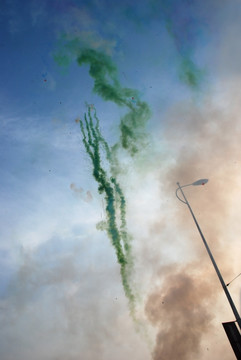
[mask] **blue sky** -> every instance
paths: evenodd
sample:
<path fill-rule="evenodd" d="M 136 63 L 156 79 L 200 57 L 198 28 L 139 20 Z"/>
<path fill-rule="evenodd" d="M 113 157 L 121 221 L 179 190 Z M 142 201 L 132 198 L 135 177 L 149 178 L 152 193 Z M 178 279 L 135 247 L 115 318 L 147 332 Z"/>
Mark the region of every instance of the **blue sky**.
<path fill-rule="evenodd" d="M 119 4 L 109 1 L 30 0 L 26 1 L 6 0 L 1 3 L 0 25 L 1 71 L 0 104 L 1 113 L 0 150 L 1 215 L 0 266 L 0 359 L 91 360 L 97 357 L 101 360 L 130 358 L 139 360 L 167 358 L 183 360 L 235 359 L 220 322 L 234 320 L 232 314 L 187 210 L 175 197 L 176 182 L 189 183 L 200 178 L 210 178 L 206 187 L 187 188 L 186 192 L 227 283 L 240 272 L 240 198 L 241 194 L 240 121 L 240 80 L 241 48 L 239 43 L 241 6 L 239 1 L 226 2 L 212 1 L 168 0 L 123 1 Z M 116 154 L 116 177 L 125 197 L 127 230 L 130 235 L 134 267 L 128 276 L 136 301 L 136 323 L 132 318 L 121 280 L 119 263 L 107 232 L 98 230 L 98 225 L 107 219 L 105 196 L 99 193 L 93 174 L 93 165 L 84 145 L 79 123 L 90 104 L 95 107 L 103 136 L 109 145 L 119 144 Z M 125 106 L 120 106 L 93 92 L 94 80 L 89 72 L 90 64 L 78 65 L 76 61 L 85 48 L 105 56 L 116 67 L 118 86 L 138 91 L 138 98 L 125 97 Z M 141 102 L 147 104 L 151 115 L 141 130 L 137 118 L 134 131 L 144 131 L 146 143 L 134 157 L 120 146 L 120 124 L 125 113 L 139 107 Z M 240 311 L 240 277 L 230 285 L 230 291 Z M 61 67 L 55 59 L 60 54 L 69 58 L 69 63 Z M 65 46 L 75 39 L 79 45 L 69 54 Z M 112 170 L 107 158 L 102 163 L 108 175 Z M 115 210 L 120 225 L 120 213 Z"/>

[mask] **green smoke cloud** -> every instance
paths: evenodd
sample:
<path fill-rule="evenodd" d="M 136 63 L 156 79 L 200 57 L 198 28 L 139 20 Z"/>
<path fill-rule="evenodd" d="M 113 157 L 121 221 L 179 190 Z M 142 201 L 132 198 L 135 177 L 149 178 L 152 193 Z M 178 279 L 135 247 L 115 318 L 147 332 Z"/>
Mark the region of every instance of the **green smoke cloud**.
<path fill-rule="evenodd" d="M 139 94 L 137 90 L 121 87 L 117 77 L 117 70 L 110 57 L 104 54 L 91 49 L 84 49 L 78 57 L 77 61 L 79 65 L 86 63 L 90 65 L 89 73 L 94 80 L 94 86 L 93 91 L 99 95 L 105 100 L 113 101 L 115 103 L 120 106 L 126 106 L 129 110 L 125 116 L 121 118 L 120 124 L 121 138 L 121 146 L 125 149 L 132 155 L 134 155 L 144 143 L 146 138 L 145 127 L 147 121 L 150 117 L 151 113 L 149 107 L 146 102 L 138 100 Z M 135 106 L 131 101 L 131 97 L 138 99 Z"/>
<path fill-rule="evenodd" d="M 120 146 L 124 148 L 132 157 L 147 144 L 147 135 L 145 131 L 145 126 L 151 115 L 150 109 L 147 103 L 140 100 L 139 92 L 134 89 L 122 87 L 118 79 L 118 74 L 117 69 L 110 56 L 107 55 L 102 52 L 89 48 L 81 48 L 79 39 L 76 38 L 71 40 L 66 40 L 59 51 L 54 57 L 56 62 L 60 65 L 64 65 L 69 63 L 70 59 L 74 57 L 79 65 L 88 64 L 89 66 L 89 74 L 94 80 L 93 92 L 101 96 L 104 101 L 111 101 L 120 106 L 127 107 L 128 111 L 120 120 L 119 126 L 121 135 L 120 138 Z M 135 100 L 135 105 L 132 101 L 133 97 Z"/>

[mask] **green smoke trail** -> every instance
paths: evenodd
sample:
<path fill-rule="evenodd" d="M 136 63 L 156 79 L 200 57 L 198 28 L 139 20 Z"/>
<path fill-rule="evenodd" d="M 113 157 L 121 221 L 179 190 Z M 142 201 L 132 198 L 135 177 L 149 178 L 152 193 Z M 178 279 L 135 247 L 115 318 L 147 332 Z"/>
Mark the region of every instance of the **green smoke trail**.
<path fill-rule="evenodd" d="M 150 11 L 149 18 L 161 20 L 164 22 L 166 28 L 174 43 L 177 50 L 179 63 L 178 66 L 178 72 L 180 80 L 194 90 L 198 90 L 202 84 L 205 77 L 205 71 L 196 64 L 194 60 L 194 53 L 198 37 L 202 37 L 204 33 L 205 23 L 204 15 L 202 9 L 205 5 L 205 1 L 201 0 L 150 0 L 149 4 L 150 6 Z"/>
<path fill-rule="evenodd" d="M 131 254 L 130 237 L 126 230 L 126 201 L 122 190 L 119 184 L 117 183 L 116 176 L 114 177 L 112 174 L 111 181 L 114 185 L 116 196 L 116 201 L 119 205 L 120 211 L 120 218 L 121 222 L 120 227 L 120 231 L 123 242 L 127 260 L 129 266 L 133 267 L 133 259 Z M 116 175 L 116 164 L 117 160 L 115 156 L 115 152 L 111 150 L 108 144 L 101 134 L 99 127 L 99 120 L 96 114 L 96 109 L 93 114 L 96 121 L 95 131 L 98 137 L 99 141 L 103 144 L 107 160 L 108 160 L 111 167 L 111 173 Z M 91 123 L 93 129 L 93 123 L 92 118 L 89 114 L 90 121 L 90 125 Z"/>
<path fill-rule="evenodd" d="M 106 225 L 106 230 L 109 237 L 116 252 L 117 260 L 120 265 L 120 270 L 122 282 L 125 294 L 128 300 L 130 312 L 133 318 L 135 318 L 135 297 L 131 288 L 130 281 L 130 276 L 133 265 L 131 250 L 130 237 L 126 230 L 126 202 L 121 188 L 113 174 L 108 175 L 108 172 L 103 167 L 103 162 L 101 156 L 101 144 L 104 144 L 104 157 L 111 163 L 111 151 L 108 144 L 101 134 L 99 126 L 99 120 L 96 115 L 96 112 L 94 113 L 95 125 L 89 108 L 87 116 L 85 113 L 84 122 L 80 120 L 80 126 L 84 145 L 87 153 L 92 161 L 93 169 L 93 175 L 98 185 L 98 190 L 100 194 L 104 194 L 106 205 L 106 214 L 107 218 Z M 120 214 L 120 225 L 118 225 L 118 207 Z"/>
<path fill-rule="evenodd" d="M 196 66 L 193 61 L 189 58 L 183 58 L 181 62 L 181 63 L 179 71 L 179 76 L 182 81 L 191 87 L 196 89 L 199 88 L 201 82 L 202 82 L 204 74 L 204 71 Z"/>

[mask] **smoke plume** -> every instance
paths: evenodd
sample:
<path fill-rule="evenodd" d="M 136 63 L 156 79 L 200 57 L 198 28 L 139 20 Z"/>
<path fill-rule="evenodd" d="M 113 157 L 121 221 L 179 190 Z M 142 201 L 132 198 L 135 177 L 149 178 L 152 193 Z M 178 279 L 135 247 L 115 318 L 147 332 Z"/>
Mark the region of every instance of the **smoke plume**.
<path fill-rule="evenodd" d="M 196 276 L 191 274 L 190 269 L 180 269 L 176 270 L 174 267 L 166 272 L 162 269 L 164 280 L 161 290 L 154 291 L 149 298 L 146 307 L 146 314 L 153 325 L 158 326 L 158 332 L 156 340 L 156 345 L 153 352 L 153 360 L 172 359 L 186 360 L 196 358 L 198 354 L 203 333 L 209 330 L 211 317 L 210 313 L 207 309 L 206 302 L 210 295 L 207 284 L 202 280 Z"/>
<path fill-rule="evenodd" d="M 233 238 L 233 231 L 228 226 L 229 222 L 234 221 L 230 217 L 230 210 L 241 193 L 240 184 L 241 175 L 239 166 L 240 152 L 239 140 L 241 135 L 241 129 L 238 114 L 239 104 L 233 98 L 233 109 L 228 112 L 213 99 L 205 101 L 205 105 L 201 110 L 197 105 L 191 104 L 178 106 L 169 112 L 164 133 L 168 148 L 172 150 L 172 165 L 167 169 L 160 171 L 160 183 L 169 199 L 175 196 L 176 181 L 180 181 L 181 185 L 189 184 L 200 178 L 209 178 L 209 182 L 205 186 L 184 188 L 185 193 L 193 209 L 216 261 L 226 282 L 239 270 L 236 263 L 231 260 L 235 259 L 238 243 Z M 149 319 L 158 329 L 153 356 L 153 360 L 172 359 L 187 360 L 197 358 L 204 335 L 210 331 L 212 324 L 213 301 L 222 291 L 220 284 L 188 210 L 186 206 L 175 199 L 171 205 L 172 223 L 176 223 L 176 230 L 172 234 L 172 251 L 177 251 L 179 247 L 188 246 L 189 265 L 181 268 L 178 264 L 164 268 L 159 269 L 161 286 L 150 294 L 146 304 L 146 313 Z M 159 231 L 162 244 L 168 245 L 169 240 L 165 237 L 163 225 L 160 221 L 160 227 L 154 231 Z M 220 323 L 225 320 L 220 313 Z M 222 299 L 226 306 L 225 295 Z"/>

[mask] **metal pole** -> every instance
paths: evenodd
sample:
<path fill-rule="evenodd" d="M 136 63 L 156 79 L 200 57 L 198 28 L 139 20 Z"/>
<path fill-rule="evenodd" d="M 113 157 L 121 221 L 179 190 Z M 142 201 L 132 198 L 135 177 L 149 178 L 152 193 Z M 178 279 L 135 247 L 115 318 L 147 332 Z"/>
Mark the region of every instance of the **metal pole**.
<path fill-rule="evenodd" d="M 189 203 L 186 198 L 181 186 L 179 182 L 177 182 L 178 187 L 180 190 L 182 194 L 186 204 L 188 207 L 195 223 L 202 239 L 207 251 L 210 258 L 215 269 L 222 286 L 228 300 L 233 312 L 240 329 L 241 331 L 241 319 L 239 314 L 237 310 L 229 292 L 226 286 L 218 267 L 211 252 L 202 232 L 193 212 Z"/>

